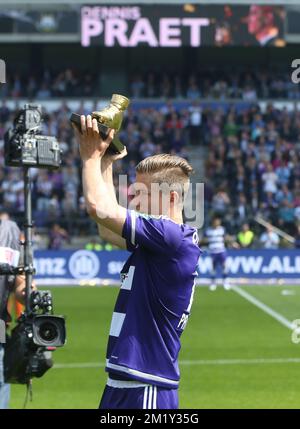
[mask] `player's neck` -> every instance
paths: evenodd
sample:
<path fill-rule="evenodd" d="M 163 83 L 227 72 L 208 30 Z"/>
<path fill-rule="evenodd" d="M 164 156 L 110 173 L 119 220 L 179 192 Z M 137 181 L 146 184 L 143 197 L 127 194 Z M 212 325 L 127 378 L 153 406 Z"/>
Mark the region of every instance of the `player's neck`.
<path fill-rule="evenodd" d="M 183 219 L 182 216 L 178 216 L 180 217 L 171 217 L 171 220 L 178 224 L 182 224 L 183 223 Z"/>
<path fill-rule="evenodd" d="M 182 224 L 183 222 L 182 212 L 177 212 L 173 210 L 170 211 L 172 212 L 170 212 L 168 217 L 174 222 L 178 224 Z"/>

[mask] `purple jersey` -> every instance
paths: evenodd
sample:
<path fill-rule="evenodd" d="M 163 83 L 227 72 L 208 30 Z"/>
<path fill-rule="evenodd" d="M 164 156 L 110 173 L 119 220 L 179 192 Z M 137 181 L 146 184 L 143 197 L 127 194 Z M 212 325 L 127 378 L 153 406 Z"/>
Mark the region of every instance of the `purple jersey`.
<path fill-rule="evenodd" d="M 225 229 L 222 225 L 217 227 L 212 227 L 207 229 L 205 234 L 207 238 L 209 251 L 213 255 L 220 253 L 224 253 L 226 251 L 225 242 L 225 233 L 226 235 Z"/>
<path fill-rule="evenodd" d="M 144 384 L 137 381 L 131 381 L 127 382 L 108 379 L 99 407 L 101 409 L 178 409 L 178 392 L 177 388 L 173 389 L 165 388 Z"/>
<path fill-rule="evenodd" d="M 226 261 L 227 256 L 227 252 L 220 252 L 218 253 L 214 253 L 211 255 L 212 257 L 213 268 L 215 269 L 219 266 L 224 266 Z"/>
<path fill-rule="evenodd" d="M 197 262 L 200 254 L 197 231 L 193 228 L 183 224 L 177 224 L 168 218 L 164 217 L 155 217 L 142 214 L 128 209 L 122 235 L 127 241 L 127 247 L 132 253 L 121 271 L 122 283 L 113 314 L 108 342 L 106 371 L 113 375 L 124 376 L 129 379 L 136 380 L 163 387 L 172 388 L 178 387 L 179 380 L 178 355 L 180 348 L 180 337 L 186 325 L 190 313 L 193 297 Z"/>

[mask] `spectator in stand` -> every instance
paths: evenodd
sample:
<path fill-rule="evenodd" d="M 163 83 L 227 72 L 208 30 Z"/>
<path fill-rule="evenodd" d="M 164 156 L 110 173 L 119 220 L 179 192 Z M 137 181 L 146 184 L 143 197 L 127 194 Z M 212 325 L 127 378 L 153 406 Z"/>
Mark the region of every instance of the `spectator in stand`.
<path fill-rule="evenodd" d="M 171 150 L 175 152 L 177 154 L 181 153 L 182 150 L 185 145 L 184 143 L 183 134 L 181 129 L 176 129 L 174 135 L 174 136 L 171 140 L 171 145 L 170 143 Z"/>
<path fill-rule="evenodd" d="M 37 179 L 35 183 L 35 188 L 36 202 L 37 206 L 36 207 L 39 212 L 45 212 L 48 210 L 49 204 L 53 189 L 53 184 L 51 180 L 50 179 L 48 172 L 45 170 L 39 170 Z"/>
<path fill-rule="evenodd" d="M 201 94 L 201 93 L 197 84 L 195 76 L 191 76 L 189 80 L 188 88 L 187 90 L 186 97 L 190 100 L 195 100 L 200 98 Z"/>
<path fill-rule="evenodd" d="M 174 97 L 178 99 L 183 98 L 183 89 L 181 80 L 180 75 L 176 75 L 174 79 Z"/>
<path fill-rule="evenodd" d="M 292 169 L 281 160 L 278 167 L 275 170 L 278 180 L 279 185 L 288 185 L 290 180 L 291 170 Z"/>
<path fill-rule="evenodd" d="M 241 230 L 237 235 L 237 241 L 240 247 L 245 249 L 246 248 L 251 248 L 253 244 L 254 240 L 254 233 L 250 228 L 248 223 L 243 223 Z"/>
<path fill-rule="evenodd" d="M 287 200 L 289 203 L 293 203 L 293 195 L 286 184 L 285 184 L 283 185 L 282 185 L 278 192 L 277 191 L 275 198 L 276 200 L 280 205 L 283 200 Z"/>
<path fill-rule="evenodd" d="M 172 90 L 170 78 L 167 73 L 164 73 L 161 80 L 159 92 L 159 95 L 164 98 L 168 98 L 171 97 Z"/>
<path fill-rule="evenodd" d="M 143 96 L 144 86 L 145 86 L 141 76 L 140 74 L 136 74 L 133 78 L 131 83 L 130 86 L 131 92 L 131 96 L 134 98 L 140 98 Z"/>
<path fill-rule="evenodd" d="M 8 121 L 10 117 L 10 113 L 11 113 L 9 108 L 8 107 L 6 103 L 6 100 L 3 100 L 0 109 L 0 123 L 4 123 Z"/>
<path fill-rule="evenodd" d="M 224 214 L 228 208 L 230 204 L 230 199 L 226 191 L 225 190 L 221 188 L 214 196 L 212 200 L 212 209 L 215 214 L 220 216 Z"/>
<path fill-rule="evenodd" d="M 149 135 L 147 135 L 145 140 L 141 145 L 139 150 L 141 159 L 142 158 L 146 158 L 146 157 L 154 155 L 155 151 L 155 146 L 151 140 Z"/>
<path fill-rule="evenodd" d="M 290 234 L 294 233 L 295 211 L 293 204 L 286 199 L 287 200 L 282 200 L 278 211 L 278 221 L 281 228 L 282 228 Z"/>
<path fill-rule="evenodd" d="M 240 225 L 248 219 L 250 215 L 250 210 L 249 210 L 246 197 L 244 193 L 240 192 L 238 197 L 238 201 L 236 207 L 236 209 L 234 215 L 235 224 L 239 226 Z"/>
<path fill-rule="evenodd" d="M 7 177 L 4 177 L 1 188 L 3 199 L 3 206 L 9 211 L 14 210 L 12 209 L 19 210 L 23 209 L 22 201 L 23 195 L 23 180 L 18 171 L 14 169 L 10 169 L 8 173 Z"/>
<path fill-rule="evenodd" d="M 260 238 L 260 241 L 262 245 L 265 249 L 277 249 L 279 246 L 280 239 L 277 233 L 275 233 L 271 227 L 268 227 L 264 233 L 263 232 Z"/>
<path fill-rule="evenodd" d="M 202 114 L 202 109 L 200 105 L 200 104 L 195 101 L 194 101 L 188 110 L 189 112 L 189 119 L 190 137 L 190 141 L 192 145 L 199 145 L 201 142 L 201 136 Z"/>
<path fill-rule="evenodd" d="M 223 79 L 216 81 L 212 88 L 212 94 L 214 98 L 221 99 L 225 99 L 228 97 L 229 93 L 228 86 L 227 82 Z"/>
<path fill-rule="evenodd" d="M 300 224 L 298 224 L 297 227 L 297 231 L 295 237 L 295 248 L 300 249 Z"/>
<path fill-rule="evenodd" d="M 51 96 L 51 92 L 47 84 L 43 84 L 40 89 L 36 92 L 36 98 L 40 100 L 45 99 L 49 99 Z"/>
<path fill-rule="evenodd" d="M 145 92 L 145 96 L 148 98 L 152 98 L 156 97 L 157 93 L 156 85 L 155 81 L 155 77 L 154 73 L 150 72 L 147 77 Z"/>
<path fill-rule="evenodd" d="M 242 97 L 244 101 L 253 101 L 253 102 L 257 100 L 257 93 L 255 88 L 251 86 L 246 86 L 242 91 Z"/>
<path fill-rule="evenodd" d="M 271 162 L 267 164 L 266 172 L 262 174 L 262 179 L 264 192 L 269 192 L 273 194 L 277 193 L 278 176 L 274 171 Z"/>
<path fill-rule="evenodd" d="M 62 228 L 61 228 L 59 224 L 55 223 L 52 227 L 49 234 L 49 240 L 48 249 L 51 250 L 57 250 L 61 249 L 65 241 L 69 241 L 69 237 L 67 231 Z"/>

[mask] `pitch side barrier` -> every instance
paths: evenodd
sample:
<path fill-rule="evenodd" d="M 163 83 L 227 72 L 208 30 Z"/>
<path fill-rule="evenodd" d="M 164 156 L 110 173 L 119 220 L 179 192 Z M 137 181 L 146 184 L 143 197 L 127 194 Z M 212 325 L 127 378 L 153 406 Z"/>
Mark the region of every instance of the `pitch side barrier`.
<path fill-rule="evenodd" d="M 71 250 L 53 251 L 41 250 L 35 252 L 34 264 L 36 269 L 36 280 L 38 285 L 55 286 L 87 286 L 120 285 L 120 271 L 129 255 L 126 251 L 121 250 L 105 251 Z M 279 284 L 283 283 L 290 284 L 300 284 L 300 252 L 296 250 L 261 250 L 229 250 L 227 259 L 228 275 L 235 283 L 243 284 Z M 199 259 L 197 284 L 202 285 L 208 284 L 210 280 L 211 260 L 209 254 L 205 254 Z"/>

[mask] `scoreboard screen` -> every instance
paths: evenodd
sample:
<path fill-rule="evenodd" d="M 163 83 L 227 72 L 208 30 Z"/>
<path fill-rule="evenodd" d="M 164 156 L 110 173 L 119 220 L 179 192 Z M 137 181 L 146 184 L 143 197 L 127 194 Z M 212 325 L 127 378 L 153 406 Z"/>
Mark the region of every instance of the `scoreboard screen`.
<path fill-rule="evenodd" d="M 157 6 L 82 6 L 81 11 L 81 44 L 86 47 L 95 44 L 110 47 L 118 46 L 125 47 L 135 47 L 141 45 L 152 47 L 175 47 L 188 46 L 192 47 L 207 46 L 246 46 L 250 45 L 267 46 L 285 46 L 283 31 L 285 14 L 284 8 L 278 7 L 254 5 L 248 6 L 209 6 L 188 4 L 190 5 L 178 6 L 163 5 Z"/>

